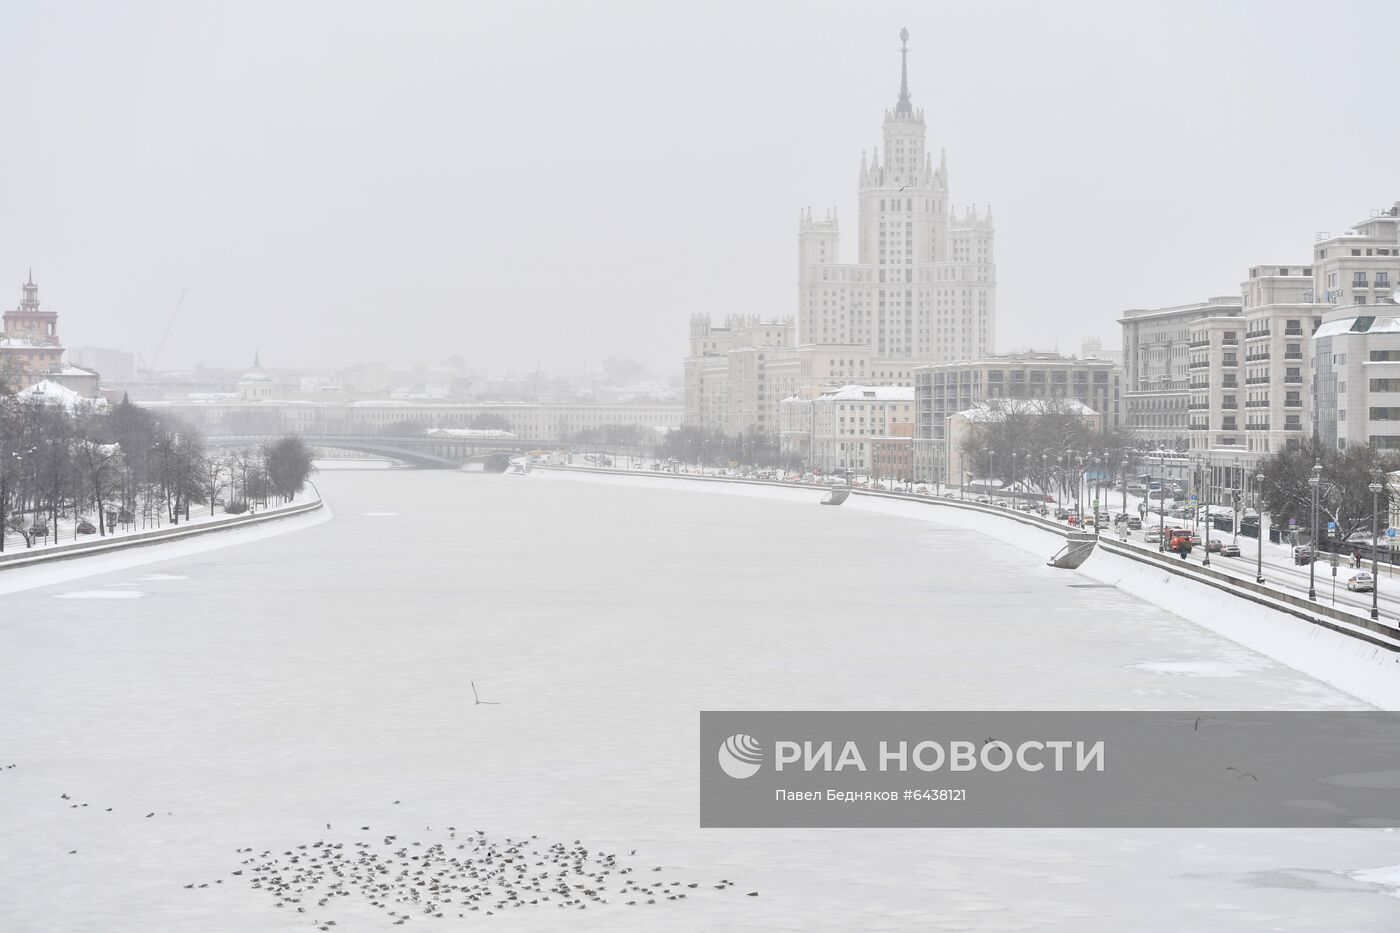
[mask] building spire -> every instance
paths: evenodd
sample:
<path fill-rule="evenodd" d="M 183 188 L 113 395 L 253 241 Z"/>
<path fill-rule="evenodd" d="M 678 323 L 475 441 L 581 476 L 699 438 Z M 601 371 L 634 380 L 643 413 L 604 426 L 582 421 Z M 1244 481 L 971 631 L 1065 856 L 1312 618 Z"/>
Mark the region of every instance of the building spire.
<path fill-rule="evenodd" d="M 907 70 L 907 41 L 910 34 L 906 26 L 899 32 L 902 44 L 901 51 L 901 87 L 895 113 L 903 115 L 912 115 L 913 111 L 908 87 Z"/>

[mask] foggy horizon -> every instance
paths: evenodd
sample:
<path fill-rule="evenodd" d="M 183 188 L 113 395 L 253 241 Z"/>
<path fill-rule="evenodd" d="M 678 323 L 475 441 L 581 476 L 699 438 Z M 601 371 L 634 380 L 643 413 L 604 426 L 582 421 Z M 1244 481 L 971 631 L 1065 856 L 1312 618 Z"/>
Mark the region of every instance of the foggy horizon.
<path fill-rule="evenodd" d="M 909 86 L 928 123 L 929 150 L 946 149 L 955 208 L 992 206 L 997 230 L 998 353 L 1029 347 L 1073 353 L 1091 336 L 1116 348 L 1120 312 L 1236 294 L 1251 264 L 1307 262 L 1315 231 L 1339 231 L 1400 197 L 1389 161 L 1397 130 L 1363 89 L 1386 86 L 1363 67 L 1324 62 L 1316 20 L 1302 4 L 1214 8 L 1205 4 L 941 6 L 794 4 L 678 11 L 639 4 L 384 7 L 368 4 L 218 7 L 151 4 L 11 6 L 12 79 L 0 94 L 0 114 L 19 140 L 0 156 L 6 222 L 0 233 L 0 306 L 11 307 L 30 268 L 68 346 L 106 346 L 152 356 L 183 288 L 190 289 L 159 366 L 244 366 L 258 350 L 266 367 L 339 368 L 366 361 L 429 362 L 460 354 L 474 370 L 575 372 L 611 356 L 638 359 L 660 376 L 678 373 L 691 314 L 795 317 L 798 211 L 837 209 L 843 229 L 842 261 L 853 261 L 857 170 L 899 88 L 899 28 L 909 27 Z M 1347 3 L 1329 11 L 1331 34 L 1361 41 L 1388 34 L 1400 12 L 1377 3 Z"/>

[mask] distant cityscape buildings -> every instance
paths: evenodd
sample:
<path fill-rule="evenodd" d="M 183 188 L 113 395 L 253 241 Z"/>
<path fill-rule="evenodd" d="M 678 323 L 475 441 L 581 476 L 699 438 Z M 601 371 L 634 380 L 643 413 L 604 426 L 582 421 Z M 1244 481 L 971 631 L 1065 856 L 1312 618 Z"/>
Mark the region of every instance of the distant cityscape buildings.
<path fill-rule="evenodd" d="M 1063 399 L 1085 409 L 1087 422 L 1106 430 L 1125 428 L 1145 448 L 1182 452 L 1208 465 L 1214 500 L 1222 489 L 1248 490 L 1247 477 L 1264 459 L 1315 437 L 1330 448 L 1362 443 L 1400 451 L 1400 323 L 1392 293 L 1400 282 L 1400 201 L 1336 235 L 1318 233 L 1309 261 L 1251 265 L 1238 294 L 1164 307 L 1128 309 L 1120 314 L 1121 348 L 1107 348 L 1096 337 L 1085 340 L 1077 357 L 1033 351 L 996 355 L 996 280 L 990 211 L 957 213 L 950 207 L 947 157 L 926 152 L 924 114 L 913 107 L 908 85 L 906 31 L 897 104 L 885 114 L 883 148 L 863 157 L 858 180 L 857 263 L 842 264 L 836 211 L 817 218 L 805 209 L 799 219 L 798 315 L 730 317 L 718 326 L 705 315 L 692 318 L 684 375 L 685 424 L 732 436 L 777 434 L 782 450 L 822 470 L 874 470 L 882 460 L 907 465 L 902 479 L 937 482 L 952 474 L 954 418 L 963 429 L 976 423 L 976 407 L 994 398 Z M 912 406 L 912 421 L 900 419 L 905 405 Z"/>
<path fill-rule="evenodd" d="M 866 401 L 870 393 L 882 400 L 893 387 L 911 395 L 915 368 L 923 364 L 986 356 L 995 344 L 995 290 L 994 233 L 990 210 L 953 209 L 946 153 L 935 162 L 926 145 L 926 116 L 913 106 L 908 79 L 908 31 L 903 30 L 899 92 L 894 108 L 884 113 L 883 147 L 862 155 L 857 181 L 857 262 L 840 262 L 840 228 L 835 209 L 816 219 L 808 208 L 800 212 L 798 235 L 798 316 L 729 317 L 718 327 L 706 314 L 691 319 L 689 352 L 684 363 L 685 424 L 734 436 L 755 434 L 780 439 L 785 449 L 830 460 L 834 468 L 869 466 L 877 452 L 868 440 L 832 440 L 853 434 L 849 425 L 867 417 L 886 422 Z M 831 404 L 838 425 L 844 403 L 849 426 L 825 432 L 821 418 Z M 912 464 L 912 437 L 903 438 L 898 456 Z M 812 410 L 799 413 L 787 400 L 810 403 Z M 812 424 L 816 433 L 804 437 L 798 424 Z M 851 398 L 842 397 L 844 386 L 851 386 Z"/>

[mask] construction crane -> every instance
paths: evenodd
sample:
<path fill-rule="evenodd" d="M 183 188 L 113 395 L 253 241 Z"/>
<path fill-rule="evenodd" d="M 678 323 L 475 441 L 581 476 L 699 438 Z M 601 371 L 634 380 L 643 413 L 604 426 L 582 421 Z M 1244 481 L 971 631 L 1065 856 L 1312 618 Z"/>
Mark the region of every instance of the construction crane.
<path fill-rule="evenodd" d="M 138 355 L 142 367 L 147 374 L 154 373 L 156 364 L 161 353 L 167 342 L 190 287 L 186 285 L 182 290 L 159 343 L 149 363 Z"/>

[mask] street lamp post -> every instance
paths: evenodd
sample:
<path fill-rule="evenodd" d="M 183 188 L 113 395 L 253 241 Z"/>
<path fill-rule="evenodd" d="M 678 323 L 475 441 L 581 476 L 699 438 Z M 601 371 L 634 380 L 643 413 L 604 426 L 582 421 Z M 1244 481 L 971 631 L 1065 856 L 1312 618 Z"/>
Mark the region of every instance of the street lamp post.
<path fill-rule="evenodd" d="M 1076 507 L 1076 526 L 1082 529 L 1083 525 L 1083 507 L 1084 460 L 1083 455 L 1071 458 L 1071 465 L 1074 472 Z"/>
<path fill-rule="evenodd" d="M 1205 549 L 1202 567 L 1210 567 L 1210 534 L 1212 521 L 1210 511 L 1210 489 L 1211 469 L 1208 457 L 1203 461 L 1204 465 L 1205 491 L 1205 537 L 1204 541 Z"/>
<path fill-rule="evenodd" d="M 1322 470 L 1321 463 L 1316 462 L 1307 481 L 1311 489 L 1312 505 L 1311 537 L 1309 555 L 1309 599 L 1316 602 L 1315 577 L 1315 566 L 1317 555 L 1317 549 L 1318 495 Z"/>
<path fill-rule="evenodd" d="M 1091 506 L 1093 510 L 1095 520 L 1094 525 L 1096 538 L 1100 535 L 1101 531 L 1100 514 L 1100 505 L 1101 485 L 1100 476 L 1101 470 L 1097 468 L 1100 466 L 1100 462 L 1097 458 L 1091 459 L 1091 464 L 1095 466 L 1095 476 L 1093 482 L 1093 497 L 1091 501 Z"/>
<path fill-rule="evenodd" d="M 1011 499 L 1006 500 L 1008 509 L 1015 509 L 1016 505 L 1016 447 L 1011 447 L 1011 486 L 1008 487 L 1011 492 Z"/>
<path fill-rule="evenodd" d="M 1257 527 L 1257 568 L 1256 583 L 1261 584 L 1266 583 L 1262 573 L 1262 540 L 1263 536 L 1262 503 L 1262 485 L 1265 480 L 1265 475 L 1261 472 L 1255 475 L 1255 492 L 1256 511 L 1258 520 Z"/>
<path fill-rule="evenodd" d="M 1122 511 L 1125 515 L 1127 511 L 1126 499 L 1127 495 L 1127 472 L 1129 463 L 1125 458 L 1120 465 L 1120 482 L 1122 486 Z"/>
<path fill-rule="evenodd" d="M 989 447 L 983 449 L 987 462 L 984 468 L 984 487 L 987 493 L 987 497 L 990 504 L 995 504 L 994 496 L 991 489 L 992 457 L 992 449 Z"/>
<path fill-rule="evenodd" d="M 1378 602 L 1378 520 L 1379 494 L 1383 489 L 1378 475 L 1375 480 L 1367 486 L 1373 497 L 1373 524 L 1372 559 L 1372 604 L 1370 616 L 1374 620 L 1379 619 Z"/>

